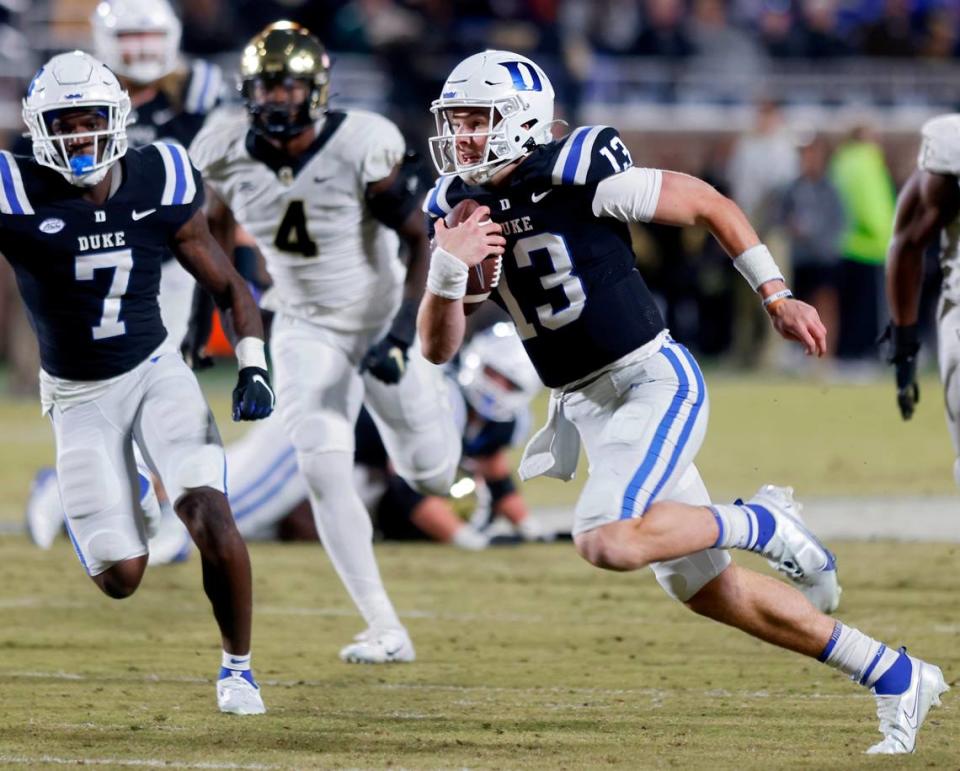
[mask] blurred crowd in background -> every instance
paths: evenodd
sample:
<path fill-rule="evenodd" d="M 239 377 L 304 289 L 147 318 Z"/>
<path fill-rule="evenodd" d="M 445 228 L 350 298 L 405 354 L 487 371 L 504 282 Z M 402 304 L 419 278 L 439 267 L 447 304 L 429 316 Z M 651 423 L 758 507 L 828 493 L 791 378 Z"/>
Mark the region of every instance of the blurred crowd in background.
<path fill-rule="evenodd" d="M 183 52 L 219 62 L 228 76 L 236 72 L 241 46 L 265 24 L 283 17 L 300 22 L 319 35 L 334 55 L 331 105 L 377 108 L 398 122 L 410 145 L 423 153 L 433 126 L 428 109 L 453 61 L 485 47 L 515 49 L 542 63 L 556 86 L 560 116 L 570 123 L 610 123 L 620 129 L 638 164 L 678 169 L 704 177 L 739 202 L 788 270 L 797 296 L 816 305 L 830 330 L 830 375 L 853 379 L 879 375 L 882 367 L 875 341 L 886 319 L 882 290 L 884 255 L 891 235 L 896 191 L 914 166 L 920 124 L 929 116 L 955 110 L 960 102 L 960 0 L 359 0 L 185 0 L 177 5 L 183 18 Z M 703 356 L 741 367 L 800 368 L 787 348 L 773 345 L 765 316 L 718 246 L 704 231 L 638 226 L 634 234 L 639 268 L 660 301 L 673 335 Z M 96 0 L 0 0 L 0 125 L 9 148 L 19 131 L 19 98 L 36 64 L 53 51 L 89 46 L 89 18 Z M 4 265 L 0 269 L 0 357 L 12 363 L 11 389 L 34 394 L 35 347 Z M 932 298 L 938 282 L 936 258 L 930 255 L 927 294 Z M 434 171 L 425 159 L 425 178 Z"/>

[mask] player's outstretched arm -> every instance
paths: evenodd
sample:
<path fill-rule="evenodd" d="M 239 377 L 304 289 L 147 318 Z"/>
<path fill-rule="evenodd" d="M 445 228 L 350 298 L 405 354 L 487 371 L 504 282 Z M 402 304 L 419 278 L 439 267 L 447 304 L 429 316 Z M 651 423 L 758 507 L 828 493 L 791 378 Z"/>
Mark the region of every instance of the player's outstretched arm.
<path fill-rule="evenodd" d="M 887 253 L 886 290 L 891 322 L 883 337 L 889 339 L 888 362 L 894 366 L 898 407 L 904 420 L 910 420 L 919 399 L 919 389 L 916 379 L 916 358 L 920 347 L 917 329 L 918 308 L 923 274 L 923 254 L 944 226 L 955 219 L 960 211 L 960 189 L 954 176 L 934 173 L 919 169 L 911 175 L 898 197 L 893 236 Z"/>
<path fill-rule="evenodd" d="M 424 356 L 436 365 L 450 360 L 459 348 L 464 337 L 465 323 L 463 304 L 469 268 L 478 264 L 490 255 L 502 255 L 506 244 L 499 225 L 489 219 L 490 209 L 481 205 L 468 218 L 456 226 L 448 229 L 441 218 L 436 221 L 433 248 L 427 280 L 427 288 L 420 306 L 418 325 Z"/>
<path fill-rule="evenodd" d="M 204 212 L 199 209 L 175 234 L 172 245 L 175 254 L 180 262 L 210 294 L 222 312 L 229 313 L 238 339 L 235 348 L 240 370 L 238 384 L 233 393 L 233 416 L 235 420 L 254 420 L 267 417 L 273 410 L 275 400 L 267 370 L 260 313 L 248 288 L 210 232 Z"/>
<path fill-rule="evenodd" d="M 733 259 L 734 265 L 761 297 L 775 329 L 782 337 L 799 342 L 808 355 L 822 356 L 826 351 L 826 331 L 815 308 L 794 298 L 783 280 L 783 276 L 744 213 L 734 202 L 700 179 L 680 173 L 664 171 L 653 221 L 674 226 L 705 226 Z"/>

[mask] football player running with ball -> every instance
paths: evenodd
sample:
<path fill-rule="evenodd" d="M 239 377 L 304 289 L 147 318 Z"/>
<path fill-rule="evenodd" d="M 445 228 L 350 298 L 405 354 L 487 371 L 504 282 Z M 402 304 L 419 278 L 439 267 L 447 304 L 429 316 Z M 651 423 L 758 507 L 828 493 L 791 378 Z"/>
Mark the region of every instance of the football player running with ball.
<path fill-rule="evenodd" d="M 553 388 L 547 425 L 529 442 L 519 473 L 571 478 L 582 440 L 590 463 L 590 476 L 575 509 L 574 539 L 578 554 L 595 566 L 621 572 L 651 566 L 664 590 L 696 612 L 839 669 L 875 693 L 883 738 L 868 753 L 911 753 L 921 723 L 947 687 L 939 668 L 885 645 L 823 614 L 836 608 L 840 594 L 833 555 L 805 528 L 790 489 L 765 485 L 748 501 L 713 505 L 693 461 L 705 435 L 709 404 L 702 374 L 690 353 L 670 338 L 648 289 L 635 269 L 626 222 L 649 221 L 678 226 L 701 224 L 709 228 L 761 299 L 777 332 L 817 356 L 825 351 L 825 330 L 813 308 L 792 298 L 776 265 L 739 208 L 701 180 L 674 172 L 635 168 L 615 128 L 583 126 L 553 142 L 553 90 L 543 70 L 529 59 L 509 52 L 489 51 L 469 57 L 454 68 L 432 108 L 439 130 L 430 145 L 441 177 L 425 204 L 435 218 L 435 246 L 418 324 L 425 355 L 435 363 L 448 360 L 461 344 L 464 326 L 463 298 L 469 268 L 491 254 L 503 254 L 503 276 L 492 296 L 512 315 L 524 344 L 544 383 Z M 733 564 L 727 550 L 737 548 L 762 554 L 801 590 Z M 459 226 L 447 228 L 442 217 L 465 198 L 482 205 Z"/>
<path fill-rule="evenodd" d="M 423 359 L 415 342 L 415 319 L 429 256 L 429 244 L 411 164 L 405 161 L 405 142 L 392 122 L 370 112 L 328 110 L 329 58 L 322 44 L 305 29 L 287 21 L 265 27 L 245 48 L 241 65 L 247 115 L 214 120 L 195 139 L 190 153 L 222 203 L 211 211 L 217 233 L 233 232 L 231 216 L 256 240 L 274 284 L 277 306 L 271 332 L 271 349 L 281 406 L 279 412 L 307 487 L 316 526 L 328 555 L 368 627 L 339 653 L 344 661 L 361 663 L 412 662 L 414 648 L 384 589 L 372 547 L 372 523 L 353 484 L 354 427 L 362 403 L 368 407 L 398 473 L 423 492 L 445 495 L 453 480 L 460 454 L 460 437 L 446 397 L 442 373 Z M 406 271 L 399 255 L 402 241 L 411 262 Z"/>
<path fill-rule="evenodd" d="M 125 130 L 131 102 L 112 71 L 90 55 L 77 51 L 53 57 L 33 78 L 23 104 L 23 117 L 33 140 L 33 160 L 0 152 L 0 249 L 11 263 L 40 344 L 42 411 L 51 417 L 57 446 L 57 477 L 69 534 L 79 558 L 96 585 L 111 598 L 128 598 L 138 587 L 146 566 L 152 522 L 140 507 L 142 477 L 137 472 L 133 443 L 163 484 L 201 554 L 204 586 L 220 628 L 224 651 L 217 691 L 220 710 L 240 714 L 261 714 L 265 707 L 250 669 L 251 573 L 247 550 L 236 529 L 226 496 L 224 456 L 217 429 L 195 378 L 162 324 L 157 298 L 162 264 L 170 250 L 231 316 L 238 336 L 239 381 L 234 393 L 234 420 L 256 420 L 270 415 L 275 401 L 266 367 L 259 312 L 247 288 L 209 232 L 202 209 L 203 183 L 183 147 L 168 141 L 128 150 Z"/>

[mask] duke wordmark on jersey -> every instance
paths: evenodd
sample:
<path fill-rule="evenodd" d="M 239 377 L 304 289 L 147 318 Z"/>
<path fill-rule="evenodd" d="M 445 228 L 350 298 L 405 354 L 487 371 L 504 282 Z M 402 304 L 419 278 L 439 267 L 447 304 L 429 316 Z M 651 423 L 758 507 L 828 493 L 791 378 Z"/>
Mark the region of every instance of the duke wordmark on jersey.
<path fill-rule="evenodd" d="M 425 201 L 424 208 L 432 217 L 442 217 L 462 200 L 471 199 L 490 208 L 492 219 L 500 224 L 507 241 L 501 283 L 490 297 L 512 316 L 525 347 L 543 382 L 550 387 L 565 385 L 586 376 L 651 341 L 665 326 L 650 292 L 636 269 L 628 226 L 613 218 L 596 216 L 592 207 L 599 184 L 632 166 L 632 160 L 614 128 L 601 126 L 584 126 L 562 139 L 536 148 L 500 186 L 473 186 L 454 176 L 441 178 Z"/>
<path fill-rule="evenodd" d="M 128 151 L 112 170 L 119 180 L 110 198 L 100 206 L 83 199 L 84 189 L 69 184 L 56 172 L 4 151 L 0 157 L 0 249 L 12 265 L 32 323 L 38 335 L 42 369 L 53 376 L 76 380 L 102 380 L 127 372 L 154 352 L 166 337 L 157 299 L 162 262 L 170 257 L 169 240 L 203 203 L 203 184 L 182 146 L 171 143 L 161 143 Z"/>

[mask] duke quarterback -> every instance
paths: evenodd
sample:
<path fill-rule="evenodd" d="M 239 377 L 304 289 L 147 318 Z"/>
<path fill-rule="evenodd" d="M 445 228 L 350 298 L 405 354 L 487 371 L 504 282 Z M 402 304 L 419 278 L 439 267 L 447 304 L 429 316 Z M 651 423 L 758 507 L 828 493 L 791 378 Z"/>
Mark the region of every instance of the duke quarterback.
<path fill-rule="evenodd" d="M 220 710 L 240 714 L 262 713 L 265 707 L 250 669 L 251 581 L 248 553 L 235 527 L 225 493 L 224 456 L 217 429 L 198 384 L 163 327 L 157 300 L 161 265 L 170 252 L 215 296 L 222 309 L 232 315 L 238 336 L 239 381 L 234 393 L 234 419 L 252 420 L 266 417 L 275 405 L 264 355 L 260 315 L 246 286 L 210 235 L 203 212 L 203 183 L 182 146 L 167 141 L 128 151 L 126 129 L 130 100 L 111 69 L 81 51 L 54 56 L 35 75 L 23 103 L 23 117 L 33 140 L 33 159 L 0 152 L 0 249 L 11 263 L 40 346 L 42 409 L 52 420 L 57 450 L 57 476 L 68 532 L 80 561 L 96 585 L 111 598 L 126 598 L 138 588 L 147 562 L 147 540 L 155 524 L 140 507 L 142 477 L 136 471 L 134 442 L 151 471 L 159 477 L 202 555 L 205 588 L 221 631 L 224 649 L 217 693 Z"/>
<path fill-rule="evenodd" d="M 384 589 L 374 555 L 370 520 L 355 488 L 343 481 L 353 478 L 354 426 L 362 402 L 370 409 L 399 474 L 429 492 L 445 495 L 456 471 L 460 439 L 445 397 L 442 373 L 424 360 L 415 341 L 415 318 L 428 257 L 428 241 L 413 174 L 400 133 L 387 119 L 369 112 L 328 110 L 329 58 L 324 46 L 305 29 L 287 21 L 265 27 L 245 48 L 241 64 L 246 114 L 213 120 L 195 138 L 190 152 L 218 200 L 211 210 L 218 232 L 229 236 L 234 218 L 256 240 L 271 278 L 276 305 L 270 343 L 280 399 L 280 415 L 308 489 L 317 529 L 335 568 L 368 627 L 339 653 L 344 661 L 374 663 L 414 660 L 414 648 Z M 400 258 L 401 242 L 411 257 L 406 270 Z"/>
<path fill-rule="evenodd" d="M 825 350 L 825 331 L 814 309 L 792 298 L 773 259 L 738 207 L 699 179 L 668 171 L 636 168 L 615 128 L 583 126 L 553 142 L 553 91 L 545 72 L 531 60 L 510 52 L 488 51 L 466 58 L 451 73 L 431 108 L 439 129 L 430 142 L 440 178 L 425 207 L 436 217 L 434 250 L 418 323 L 425 355 L 435 363 L 449 359 L 461 343 L 464 325 L 463 301 L 469 268 L 492 254 L 503 257 L 502 279 L 492 295 L 513 317 L 527 351 L 545 383 L 553 388 L 547 425 L 530 440 L 521 464 L 521 476 L 571 477 L 582 441 L 590 463 L 590 475 L 575 509 L 574 540 L 579 554 L 597 567 L 621 571 L 651 566 L 664 589 L 697 613 L 734 626 L 768 642 L 819 659 L 856 679 L 875 693 L 883 738 L 869 753 L 902 753 L 914 750 L 918 728 L 947 685 L 939 668 L 882 644 L 823 614 L 836 608 L 840 592 L 833 555 L 805 528 L 791 489 L 764 485 L 750 501 L 713 505 L 693 461 L 705 434 L 709 406 L 703 376 L 691 354 L 671 339 L 635 264 L 625 223 L 637 221 L 706 226 L 733 258 L 734 265 L 761 297 L 776 330 L 818 356 Z M 762 554 L 804 592 L 733 564 L 726 551 L 734 547 Z M 466 198 L 481 204 L 464 222 L 448 229 L 442 216 Z"/>

